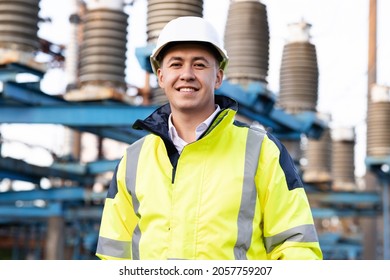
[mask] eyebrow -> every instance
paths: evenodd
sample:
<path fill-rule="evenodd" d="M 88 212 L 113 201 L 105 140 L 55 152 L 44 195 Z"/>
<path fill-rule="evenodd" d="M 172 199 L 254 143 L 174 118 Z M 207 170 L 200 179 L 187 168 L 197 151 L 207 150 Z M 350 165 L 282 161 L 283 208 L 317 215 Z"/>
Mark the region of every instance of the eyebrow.
<path fill-rule="evenodd" d="M 210 63 L 208 59 L 203 56 L 196 56 L 198 57 L 193 57 L 192 60 L 193 61 L 201 60 L 206 62 L 209 63 Z M 170 58 L 166 61 L 169 62 L 177 60 L 181 61 L 185 60 L 182 57 L 178 56 L 174 56 Z"/>

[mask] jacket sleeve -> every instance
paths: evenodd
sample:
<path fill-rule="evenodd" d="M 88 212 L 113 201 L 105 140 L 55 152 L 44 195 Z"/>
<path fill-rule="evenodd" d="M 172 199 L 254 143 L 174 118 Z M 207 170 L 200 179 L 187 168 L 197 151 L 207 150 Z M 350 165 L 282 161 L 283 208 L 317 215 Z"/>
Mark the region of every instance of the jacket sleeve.
<path fill-rule="evenodd" d="M 259 190 L 259 196 L 263 220 L 263 231 L 265 248 L 269 259 L 274 260 L 281 259 L 302 260 L 306 259 L 310 260 L 321 259 L 323 258 L 309 203 L 302 182 L 291 157 L 285 147 L 275 138 L 271 135 L 267 134 L 263 141 L 256 180 Z"/>
<path fill-rule="evenodd" d="M 138 219 L 133 209 L 133 205 L 131 196 L 126 187 L 126 182 L 125 178 L 126 174 L 126 154 L 119 163 L 115 171 L 110 185 L 108 191 L 103 210 L 99 234 L 96 256 L 102 259 L 132 259 L 131 245 L 132 235 Z"/>

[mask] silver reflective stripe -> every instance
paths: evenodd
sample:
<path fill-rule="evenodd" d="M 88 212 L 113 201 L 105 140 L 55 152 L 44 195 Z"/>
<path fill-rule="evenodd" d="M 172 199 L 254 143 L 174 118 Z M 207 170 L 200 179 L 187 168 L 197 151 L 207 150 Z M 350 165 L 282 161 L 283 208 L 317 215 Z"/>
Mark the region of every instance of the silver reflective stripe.
<path fill-rule="evenodd" d="M 318 238 L 314 224 L 305 224 L 307 225 L 302 225 L 292 228 L 273 236 L 265 238 L 265 245 L 267 253 L 270 253 L 276 246 L 287 241 L 294 242 L 318 242 Z"/>
<path fill-rule="evenodd" d="M 138 161 L 140 152 L 145 139 L 146 138 L 142 138 L 132 144 L 127 150 L 126 167 L 126 176 L 125 180 L 127 189 L 130 194 L 132 198 L 133 208 L 135 213 L 139 218 L 139 212 L 138 214 L 139 206 L 139 202 L 137 198 L 135 189 L 136 185 L 136 180 Z M 138 223 L 134 230 L 132 238 L 132 260 L 139 260 L 140 256 L 139 255 L 139 245 L 141 234 Z"/>
<path fill-rule="evenodd" d="M 97 247 L 97 254 L 98 254 L 120 258 L 127 259 L 131 258 L 130 246 L 130 242 L 128 241 L 120 241 L 107 238 L 100 236 L 99 237 Z"/>
<path fill-rule="evenodd" d="M 238 235 L 234 250 L 235 259 L 239 260 L 243 260 L 247 259 L 246 254 L 250 246 L 252 237 L 252 227 L 256 204 L 257 192 L 254 178 L 257 170 L 259 159 L 262 142 L 265 134 L 264 130 L 257 128 L 252 128 L 248 130 L 245 156 L 244 177 L 242 191 L 242 195 L 238 218 Z"/>

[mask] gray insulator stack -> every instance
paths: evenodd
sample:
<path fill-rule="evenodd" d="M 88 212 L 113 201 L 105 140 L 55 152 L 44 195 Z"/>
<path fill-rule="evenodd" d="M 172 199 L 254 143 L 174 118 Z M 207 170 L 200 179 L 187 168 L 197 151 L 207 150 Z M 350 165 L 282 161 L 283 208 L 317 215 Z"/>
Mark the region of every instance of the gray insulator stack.
<path fill-rule="evenodd" d="M 37 35 L 39 18 L 38 16 L 40 8 L 39 7 L 39 0 L 14 0 L 12 1 L 0 0 L 0 48 L 6 49 L 10 49 L 25 52 L 34 52 L 40 49 L 40 45 L 39 40 Z"/>
<path fill-rule="evenodd" d="M 371 91 L 371 99 L 368 106 L 367 121 L 367 155 L 373 157 L 386 157 L 390 155 L 390 130 L 388 129 L 390 121 L 390 87 L 375 85 Z"/>
<path fill-rule="evenodd" d="M 266 6 L 258 0 L 233 0 L 230 4 L 226 23 L 224 37 L 225 47 L 229 56 L 229 62 L 227 70 L 225 71 L 226 77 L 230 82 L 240 84 L 244 86 L 251 82 L 258 82 L 267 83 L 267 79 L 269 67 L 269 29 Z"/>
<path fill-rule="evenodd" d="M 355 138 L 355 134 L 353 129 L 345 128 L 338 128 L 332 130 L 332 174 L 333 180 L 332 189 L 336 191 L 350 191 L 356 189 L 354 156 Z"/>
<path fill-rule="evenodd" d="M 94 85 L 126 89 L 125 79 L 127 32 L 127 23 L 128 15 L 122 11 L 111 9 L 102 8 L 100 9 L 92 9 L 87 11 L 84 18 L 83 41 L 81 45 L 80 58 L 80 72 L 79 77 L 81 85 Z"/>
<path fill-rule="evenodd" d="M 319 139 L 314 139 L 310 138 L 308 139 L 304 153 L 307 164 L 303 168 L 303 180 L 308 183 L 314 183 L 312 184 L 321 183 L 329 183 L 332 179 L 331 173 L 332 155 L 332 141 L 329 129 L 325 129 Z"/>
<path fill-rule="evenodd" d="M 182 0 L 178 1 L 156 0 L 148 0 L 147 9 L 147 39 L 148 43 L 156 43 L 158 37 L 163 27 L 171 20 L 177 17 L 184 16 L 194 16 L 203 17 L 203 0 Z"/>
<path fill-rule="evenodd" d="M 155 44 L 160 33 L 164 26 L 171 20 L 181 16 L 194 16 L 203 17 L 203 0 L 182 0 L 178 1 L 154 0 L 148 0 L 147 9 L 147 42 L 150 44 Z M 162 89 L 158 87 L 156 88 L 152 88 L 151 91 L 150 102 L 153 104 L 163 104 L 168 101 Z"/>
<path fill-rule="evenodd" d="M 319 74 L 318 70 L 316 50 L 315 46 L 309 42 L 309 31 L 310 25 L 304 22 L 290 25 L 290 37 L 286 45 L 284 46 L 280 71 L 280 89 L 278 101 L 278 105 L 290 113 L 298 113 L 304 111 L 316 111 L 318 95 L 318 78 Z"/>

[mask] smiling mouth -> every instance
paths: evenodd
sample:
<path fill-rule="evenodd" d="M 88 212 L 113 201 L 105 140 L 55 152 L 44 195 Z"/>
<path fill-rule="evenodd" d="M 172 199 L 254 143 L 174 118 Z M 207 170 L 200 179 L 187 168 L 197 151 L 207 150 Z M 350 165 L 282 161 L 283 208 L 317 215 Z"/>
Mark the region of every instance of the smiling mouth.
<path fill-rule="evenodd" d="M 179 88 L 178 91 L 186 93 L 191 93 L 196 91 L 196 90 L 195 88 L 191 88 L 183 87 L 184 88 Z"/>

